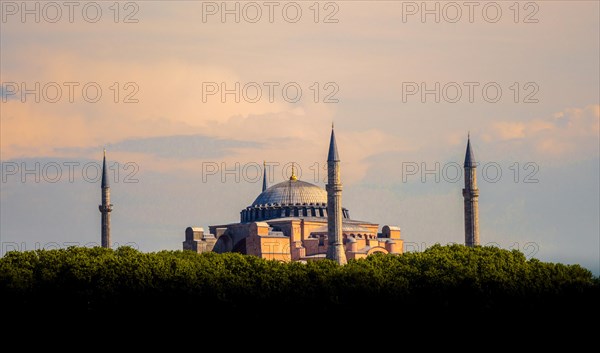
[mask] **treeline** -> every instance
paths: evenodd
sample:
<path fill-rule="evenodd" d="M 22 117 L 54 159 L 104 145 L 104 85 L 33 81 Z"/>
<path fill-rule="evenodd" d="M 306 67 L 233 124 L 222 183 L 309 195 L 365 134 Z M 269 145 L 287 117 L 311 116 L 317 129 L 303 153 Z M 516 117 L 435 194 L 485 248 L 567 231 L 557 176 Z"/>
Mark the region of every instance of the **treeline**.
<path fill-rule="evenodd" d="M 493 247 L 468 248 L 460 245 L 442 246 L 436 245 L 423 252 L 400 255 L 376 255 L 341 266 L 327 260 L 306 263 L 281 263 L 233 253 L 221 254 L 210 253 L 200 254 L 184 251 L 163 251 L 155 253 L 144 253 L 125 247 L 116 250 L 72 247 L 67 249 L 10 252 L 0 259 L 0 294 L 5 311 L 40 313 L 93 313 L 101 315 L 118 313 L 175 313 L 195 315 L 239 315 L 246 317 L 281 314 L 303 317 L 332 313 L 354 318 L 375 315 L 405 315 L 434 313 L 470 315 L 518 313 L 549 313 L 597 312 L 600 283 L 589 271 L 578 265 L 567 265 L 528 260 L 517 250 L 508 251 Z"/>

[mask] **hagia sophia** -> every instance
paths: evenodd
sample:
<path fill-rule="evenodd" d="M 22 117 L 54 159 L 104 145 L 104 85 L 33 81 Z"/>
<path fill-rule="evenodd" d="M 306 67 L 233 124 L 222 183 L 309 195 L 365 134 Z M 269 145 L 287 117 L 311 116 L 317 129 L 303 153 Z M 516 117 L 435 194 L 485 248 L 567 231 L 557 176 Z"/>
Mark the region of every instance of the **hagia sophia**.
<path fill-rule="evenodd" d="M 318 186 L 298 179 L 293 170 L 290 179 L 268 187 L 266 167 L 263 176 L 262 191 L 251 204 L 240 211 L 240 222 L 209 226 L 208 233 L 202 227 L 187 227 L 182 249 L 198 253 L 211 252 L 221 253 L 232 252 L 256 256 L 266 259 L 282 261 L 310 261 L 327 258 L 344 265 L 350 259 L 362 259 L 373 253 L 403 254 L 403 242 L 400 227 L 392 225 L 384 225 L 379 232 L 379 224 L 352 219 L 347 208 L 342 207 L 342 190 L 340 160 L 334 131 L 332 127 L 327 160 L 328 183 L 325 190 Z M 468 137 L 464 166 L 464 181 L 465 187 L 462 191 L 464 201 L 465 246 L 479 246 L 478 190 L 476 176 L 476 163 Z M 101 214 L 101 241 L 103 247 L 111 248 L 110 215 L 114 207 L 110 202 L 110 188 L 106 165 L 106 153 L 104 153 L 101 188 L 102 192 L 102 203 L 99 207 Z"/>
<path fill-rule="evenodd" d="M 267 259 L 286 261 L 307 261 L 328 258 L 342 264 L 351 259 L 360 259 L 374 253 L 399 254 L 403 253 L 403 243 L 400 227 L 393 225 L 384 225 L 379 233 L 379 224 L 366 221 L 351 219 L 349 209 L 343 208 L 341 203 L 342 185 L 340 179 L 340 160 L 333 128 L 332 128 L 327 161 L 328 167 L 328 183 L 325 190 L 316 185 L 296 179 L 293 169 L 289 180 L 267 187 L 267 174 L 264 170 L 262 191 L 251 205 L 240 211 L 240 223 L 235 223 L 209 226 L 208 233 L 199 227 L 188 227 L 185 231 L 184 250 L 189 250 L 199 253 L 213 251 L 218 253 L 229 252 L 237 252 Z M 465 228 L 466 244 L 471 246 L 479 243 L 477 208 L 478 191 L 476 186 L 474 161 L 469 139 L 465 161 L 465 188 L 463 192 L 465 199 Z"/>

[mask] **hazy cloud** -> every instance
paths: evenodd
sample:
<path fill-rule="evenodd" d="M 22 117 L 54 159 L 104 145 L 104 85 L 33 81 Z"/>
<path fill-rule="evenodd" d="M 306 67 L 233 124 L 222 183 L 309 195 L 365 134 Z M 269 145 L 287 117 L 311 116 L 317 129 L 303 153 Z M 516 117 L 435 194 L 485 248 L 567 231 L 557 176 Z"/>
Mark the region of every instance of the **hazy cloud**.
<path fill-rule="evenodd" d="M 600 152 L 597 148 L 600 134 L 600 105 L 591 105 L 581 108 L 568 108 L 543 118 L 537 118 L 527 122 L 501 121 L 491 123 L 489 133 L 484 133 L 482 139 L 488 143 L 505 143 L 509 141 L 514 141 L 516 146 L 533 150 L 539 158 L 557 161 L 564 158 L 569 162 L 576 160 L 598 157 Z"/>
<path fill-rule="evenodd" d="M 145 154 L 156 156 L 162 158 L 185 159 L 192 159 L 215 158 L 223 157 L 228 154 L 235 154 L 234 149 L 251 148 L 260 148 L 262 144 L 256 142 L 233 140 L 220 139 L 202 135 L 173 135 L 171 136 L 161 136 L 126 140 L 110 144 L 105 146 L 111 153 L 116 152 L 125 152 Z M 80 152 L 89 153 L 97 152 L 101 147 L 100 146 L 92 148 L 79 149 Z M 58 148 L 56 152 L 74 152 L 74 149 L 64 149 Z"/>

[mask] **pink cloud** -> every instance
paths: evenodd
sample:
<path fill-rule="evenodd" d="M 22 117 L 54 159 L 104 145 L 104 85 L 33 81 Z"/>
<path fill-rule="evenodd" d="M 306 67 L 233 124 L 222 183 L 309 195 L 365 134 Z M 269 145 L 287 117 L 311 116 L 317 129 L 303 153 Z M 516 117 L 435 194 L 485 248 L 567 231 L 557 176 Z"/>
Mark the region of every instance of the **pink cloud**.
<path fill-rule="evenodd" d="M 583 108 L 568 108 L 549 117 L 536 119 L 529 122 L 518 122 L 502 121 L 492 123 L 488 131 L 483 135 L 485 141 L 491 143 L 512 140 L 519 140 L 521 146 L 525 146 L 539 153 L 541 157 L 562 159 L 567 157 L 572 158 L 577 155 L 588 157 L 598 155 L 598 149 L 600 110 L 600 105 L 590 105 Z"/>
<path fill-rule="evenodd" d="M 492 128 L 496 135 L 498 140 L 506 140 L 524 138 L 525 136 L 525 131 L 526 127 L 524 123 L 518 122 L 497 122 L 492 124 Z"/>

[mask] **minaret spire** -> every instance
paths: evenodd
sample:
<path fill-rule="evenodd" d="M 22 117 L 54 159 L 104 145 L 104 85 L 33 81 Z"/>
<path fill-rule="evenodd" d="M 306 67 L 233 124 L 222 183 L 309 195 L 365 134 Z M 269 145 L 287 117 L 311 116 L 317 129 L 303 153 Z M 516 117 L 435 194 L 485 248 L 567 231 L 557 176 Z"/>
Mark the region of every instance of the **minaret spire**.
<path fill-rule="evenodd" d="M 465 186 L 463 190 L 464 206 L 465 232 L 465 246 L 475 246 L 480 245 L 479 230 L 478 204 L 479 190 L 477 187 L 476 169 L 477 165 L 470 142 L 470 133 L 468 133 L 468 137 L 464 165 L 464 178 Z"/>
<path fill-rule="evenodd" d="M 101 188 L 103 188 L 110 187 L 109 183 L 108 172 L 106 165 L 106 149 L 104 149 L 103 152 L 103 167 L 101 183 Z"/>
<path fill-rule="evenodd" d="M 342 187 L 340 175 L 340 161 L 336 143 L 335 135 L 332 122 L 332 128 L 328 156 L 327 162 L 328 168 L 328 184 L 326 185 L 327 195 L 328 236 L 328 247 L 326 257 L 342 265 L 347 263 L 343 241 L 342 222 Z"/>
<path fill-rule="evenodd" d="M 263 192 L 268 188 L 267 185 L 267 176 L 266 161 L 263 161 L 263 173 L 264 171 L 263 179 L 262 192 Z"/>
<path fill-rule="evenodd" d="M 333 127 L 333 123 L 332 125 L 332 129 L 330 141 L 328 156 L 328 162 L 331 161 L 335 161 L 339 162 L 340 161 L 336 142 L 335 135 Z"/>
<path fill-rule="evenodd" d="M 101 184 L 102 196 L 102 204 L 98 206 L 101 213 L 101 246 L 105 248 L 111 248 L 110 225 L 110 213 L 112 210 L 113 205 L 110 202 L 110 187 L 109 183 L 108 170 L 106 164 L 106 151 L 104 148 L 103 159 L 103 167 Z"/>

